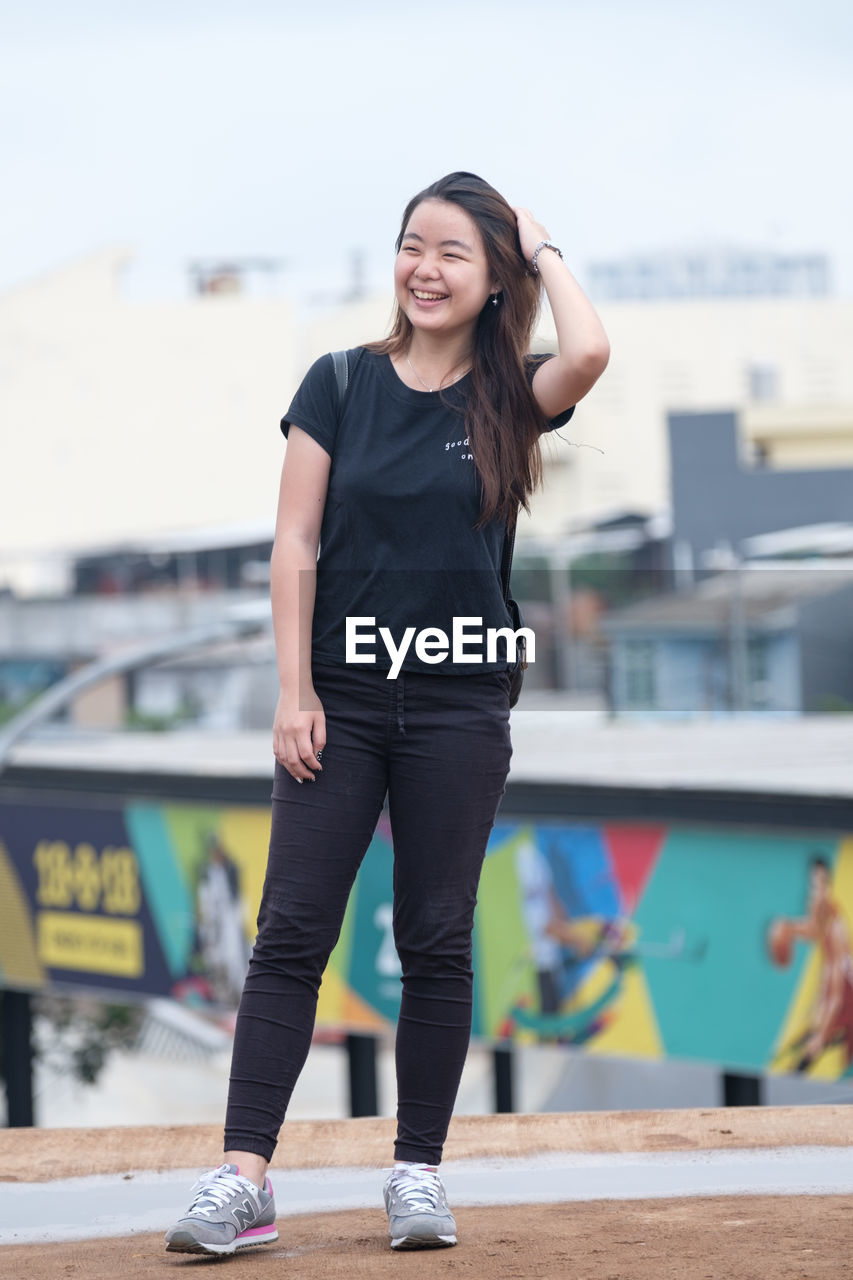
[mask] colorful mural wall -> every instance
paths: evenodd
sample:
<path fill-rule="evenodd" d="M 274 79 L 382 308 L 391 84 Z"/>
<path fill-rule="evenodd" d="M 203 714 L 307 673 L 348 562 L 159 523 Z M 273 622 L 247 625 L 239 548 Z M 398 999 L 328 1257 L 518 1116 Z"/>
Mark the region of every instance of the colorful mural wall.
<path fill-rule="evenodd" d="M 853 1075 L 853 835 L 772 832 L 742 828 L 506 821 L 494 828 L 484 868 L 476 920 L 474 1035 L 491 1039 L 543 1040 L 624 1057 L 698 1059 L 732 1070 L 802 1073 L 829 1080 Z M 248 960 L 263 880 L 269 827 L 268 808 L 178 803 L 104 803 L 82 806 L 23 803 L 0 804 L 0 984 L 27 989 L 92 987 L 119 995 L 167 995 L 220 1013 L 235 1008 Z M 320 1027 L 384 1031 L 392 1028 L 400 1003 L 400 972 L 391 929 L 391 834 L 383 814 L 356 883 L 340 939 L 324 978 L 317 1019 Z"/>

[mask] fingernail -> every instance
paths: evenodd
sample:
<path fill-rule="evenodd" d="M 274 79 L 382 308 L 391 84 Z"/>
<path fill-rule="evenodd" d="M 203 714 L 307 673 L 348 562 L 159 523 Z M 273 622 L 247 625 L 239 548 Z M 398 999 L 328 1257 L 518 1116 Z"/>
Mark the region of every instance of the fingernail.
<path fill-rule="evenodd" d="M 296 779 L 300 786 L 301 785 L 302 785 L 303 780 L 301 779 Z"/>

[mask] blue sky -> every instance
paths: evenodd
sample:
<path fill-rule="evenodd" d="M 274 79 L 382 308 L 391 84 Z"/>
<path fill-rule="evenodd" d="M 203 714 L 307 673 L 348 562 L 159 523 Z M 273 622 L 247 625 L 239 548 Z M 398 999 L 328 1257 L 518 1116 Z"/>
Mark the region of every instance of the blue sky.
<path fill-rule="evenodd" d="M 209 255 L 265 255 L 285 260 L 282 288 L 299 296 L 333 296 L 347 288 L 349 253 L 362 249 L 371 285 L 387 288 L 398 218 L 410 195 L 452 168 L 472 169 L 540 216 L 580 277 L 589 261 L 633 252 L 723 245 L 828 252 L 838 293 L 853 295 L 853 181 L 849 159 L 853 98 L 853 6 L 831 0 L 687 4 L 673 0 L 542 1 L 528 7 L 500 0 L 434 0 L 421 4 L 205 0 L 0 0 L 0 142 L 4 195 L 0 208 L 0 290 L 108 243 L 128 244 L 137 254 L 127 285 L 132 296 L 182 295 L 187 259 Z"/>

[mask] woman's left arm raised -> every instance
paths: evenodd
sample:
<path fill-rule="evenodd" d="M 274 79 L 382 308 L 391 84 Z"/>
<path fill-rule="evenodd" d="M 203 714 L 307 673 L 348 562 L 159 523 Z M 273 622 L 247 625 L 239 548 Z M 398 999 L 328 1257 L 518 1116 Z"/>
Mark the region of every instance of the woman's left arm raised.
<path fill-rule="evenodd" d="M 536 262 L 551 309 L 557 333 L 558 354 L 541 365 L 533 379 L 532 388 L 536 401 L 546 417 L 553 418 L 576 403 L 586 395 L 606 368 L 610 353 L 610 345 L 597 313 L 561 257 L 552 248 L 542 248 Z M 515 208 L 522 252 L 529 265 L 541 241 L 550 241 L 547 229 L 535 220 L 528 208 Z"/>

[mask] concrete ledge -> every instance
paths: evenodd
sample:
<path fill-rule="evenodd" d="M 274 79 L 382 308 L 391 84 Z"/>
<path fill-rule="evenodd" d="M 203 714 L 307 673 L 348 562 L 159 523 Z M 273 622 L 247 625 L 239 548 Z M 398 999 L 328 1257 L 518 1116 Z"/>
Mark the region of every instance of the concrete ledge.
<path fill-rule="evenodd" d="M 638 1152 L 773 1148 L 804 1146 L 853 1147 L 853 1106 L 773 1107 L 460 1117 L 454 1118 L 445 1150 L 445 1159 L 504 1158 L 566 1152 Z M 222 1129 L 218 1126 L 124 1127 L 97 1129 L 17 1129 L 0 1131 L 0 1182 L 31 1182 L 99 1174 L 211 1167 L 222 1154 Z M 382 1168 L 391 1162 L 396 1122 L 390 1118 L 339 1121 L 287 1121 L 272 1165 L 273 1169 L 307 1169 L 341 1167 Z"/>

